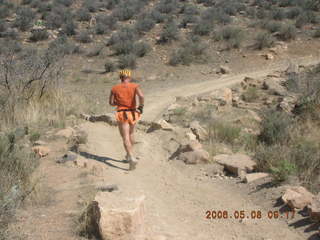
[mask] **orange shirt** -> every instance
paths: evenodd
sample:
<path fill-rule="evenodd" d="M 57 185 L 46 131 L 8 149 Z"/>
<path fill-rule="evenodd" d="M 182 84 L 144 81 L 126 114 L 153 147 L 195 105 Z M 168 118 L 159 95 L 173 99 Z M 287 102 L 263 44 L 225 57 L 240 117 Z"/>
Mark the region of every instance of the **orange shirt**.
<path fill-rule="evenodd" d="M 134 83 L 129 82 L 126 83 L 120 83 L 112 87 L 112 90 L 111 90 L 114 96 L 115 104 L 117 105 L 117 109 L 135 109 L 136 107 L 136 102 L 135 98 L 136 94 L 136 90 L 139 85 Z"/>

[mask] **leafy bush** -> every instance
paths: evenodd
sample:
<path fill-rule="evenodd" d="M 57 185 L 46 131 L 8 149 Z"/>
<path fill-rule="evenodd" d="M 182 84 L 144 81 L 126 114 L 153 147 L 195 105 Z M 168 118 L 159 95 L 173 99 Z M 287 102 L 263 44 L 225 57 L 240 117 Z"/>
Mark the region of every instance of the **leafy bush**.
<path fill-rule="evenodd" d="M 66 6 L 64 7 L 69 7 L 73 4 L 73 0 L 54 0 L 54 3 L 60 4 Z"/>
<path fill-rule="evenodd" d="M 167 14 L 171 14 L 176 12 L 178 8 L 178 2 L 175 0 L 161 0 L 156 6 L 156 11 L 157 9 L 160 13 Z"/>
<path fill-rule="evenodd" d="M 87 9 L 91 12 L 93 13 L 98 11 L 99 4 L 98 3 L 96 0 L 85 0 L 83 3 L 82 7 Z"/>
<path fill-rule="evenodd" d="M 35 15 L 33 11 L 30 8 L 24 7 L 17 9 L 17 17 L 14 23 L 14 26 L 18 28 L 18 29 L 22 31 L 26 31 L 32 26 Z"/>
<path fill-rule="evenodd" d="M 240 128 L 224 122 L 220 121 L 214 121 L 209 124 L 209 139 L 211 142 L 218 141 L 233 145 L 234 144 L 235 144 L 237 139 L 240 137 L 240 133 L 241 129 Z"/>
<path fill-rule="evenodd" d="M 163 27 L 163 30 L 160 36 L 159 42 L 162 43 L 168 43 L 172 41 L 177 40 L 179 37 L 179 30 L 175 21 L 171 20 L 168 20 Z"/>
<path fill-rule="evenodd" d="M 213 24 L 211 22 L 202 20 L 203 21 L 198 22 L 194 27 L 193 30 L 193 34 L 201 36 L 206 36 L 210 34 L 213 29 Z"/>
<path fill-rule="evenodd" d="M 121 40 L 112 45 L 111 49 L 113 50 L 115 55 L 129 54 L 130 53 L 133 51 L 133 47 L 134 45 L 133 41 L 127 40 Z"/>
<path fill-rule="evenodd" d="M 88 9 L 84 8 L 80 8 L 76 13 L 75 15 L 78 21 L 84 21 L 82 22 L 89 21 L 91 20 L 91 15 Z"/>
<path fill-rule="evenodd" d="M 100 55 L 101 51 L 103 50 L 103 46 L 101 45 L 99 45 L 94 47 L 85 55 L 88 57 L 94 57 Z"/>
<path fill-rule="evenodd" d="M 95 27 L 95 30 L 96 34 L 101 35 L 102 35 L 108 32 L 108 30 L 107 26 L 99 22 L 98 22 Z"/>
<path fill-rule="evenodd" d="M 264 113 L 263 121 L 261 123 L 261 132 L 258 139 L 262 142 L 268 145 L 279 144 L 287 142 L 290 140 L 290 135 L 289 133 L 292 120 L 290 118 L 286 113 L 273 110 L 271 110 Z"/>
<path fill-rule="evenodd" d="M 249 87 L 245 92 L 243 92 L 242 96 L 243 100 L 248 102 L 252 102 L 256 101 L 259 97 L 258 93 L 257 88 L 253 87 Z"/>
<path fill-rule="evenodd" d="M 282 26 L 283 25 L 279 22 L 275 21 L 267 21 L 262 23 L 262 28 L 266 29 L 267 30 L 271 33 L 277 32 L 281 30 Z"/>
<path fill-rule="evenodd" d="M 104 26 L 105 31 L 110 30 L 115 30 L 117 26 L 117 19 L 113 17 L 110 15 L 106 15 L 102 14 L 104 15 L 99 15 L 97 18 L 97 24 L 100 25 Z"/>
<path fill-rule="evenodd" d="M 186 28 L 189 23 L 195 23 L 199 21 L 198 18 L 198 16 L 192 15 L 184 15 L 180 23 L 179 27 Z"/>
<path fill-rule="evenodd" d="M 132 69 L 136 68 L 136 59 L 137 57 L 133 54 L 129 54 L 127 55 L 123 55 L 119 56 L 118 62 L 118 66 L 120 69 L 124 69 L 127 68 Z"/>
<path fill-rule="evenodd" d="M 60 52 L 60 55 L 67 55 L 79 53 L 81 52 L 80 48 L 76 45 L 68 40 L 65 36 L 62 35 L 53 41 L 49 44 L 49 48 L 56 49 L 56 51 Z"/>
<path fill-rule="evenodd" d="M 77 36 L 77 40 L 82 43 L 88 43 L 92 42 L 92 40 L 91 35 L 89 31 L 84 31 L 80 32 Z"/>
<path fill-rule="evenodd" d="M 32 31 L 32 33 L 29 39 L 31 40 L 29 41 L 35 42 L 42 41 L 48 39 L 49 35 L 47 31 L 48 30 L 43 29 L 41 30 L 36 30 Z"/>
<path fill-rule="evenodd" d="M 109 60 L 106 61 L 104 66 L 105 70 L 106 73 L 115 71 L 116 67 L 114 63 L 115 62 L 113 62 Z"/>
<path fill-rule="evenodd" d="M 155 20 L 150 17 L 145 17 L 141 18 L 137 21 L 135 25 L 135 29 L 136 29 L 138 33 L 144 33 L 150 31 L 155 25 Z"/>
<path fill-rule="evenodd" d="M 280 8 L 276 8 L 272 10 L 271 13 L 272 19 L 277 20 L 283 20 L 285 17 L 286 16 L 285 13 L 284 9 Z"/>
<path fill-rule="evenodd" d="M 269 48 L 273 46 L 274 44 L 274 40 L 270 33 L 265 32 L 261 32 L 256 36 L 255 41 L 255 47 L 260 50 L 264 49 L 265 48 Z"/>
<path fill-rule="evenodd" d="M 151 13 L 152 20 L 153 18 L 156 23 L 161 23 L 165 21 L 166 17 L 167 16 L 161 13 L 157 10 L 153 10 Z"/>
<path fill-rule="evenodd" d="M 290 19 L 294 19 L 298 17 L 302 12 L 303 11 L 302 9 L 298 7 L 296 7 L 289 9 L 286 13 L 286 17 Z"/>
<path fill-rule="evenodd" d="M 197 6 L 194 5 L 189 3 L 185 3 L 181 8 L 180 10 L 180 14 L 184 14 L 185 16 L 189 15 L 187 16 L 196 15 L 200 13 L 200 12 Z"/>
<path fill-rule="evenodd" d="M 77 24 L 71 19 L 69 19 L 62 27 L 62 33 L 67 35 L 68 36 L 72 36 L 76 35 Z"/>
<path fill-rule="evenodd" d="M 1 37 L 3 33 L 7 31 L 8 27 L 7 23 L 5 22 L 7 21 L 1 20 L 0 21 L 0 35 Z"/>
<path fill-rule="evenodd" d="M 239 48 L 241 45 L 244 39 L 244 35 L 242 30 L 238 27 L 236 27 L 228 26 L 223 29 L 221 34 L 222 34 L 223 39 L 227 41 L 228 43 L 229 48 Z"/>
<path fill-rule="evenodd" d="M 295 27 L 295 26 L 289 24 L 287 25 L 283 25 L 280 30 L 279 35 L 278 35 L 281 40 L 286 41 L 295 39 L 297 35 L 297 31 Z"/>
<path fill-rule="evenodd" d="M 171 66 L 175 66 L 179 64 L 188 65 L 192 62 L 192 54 L 190 50 L 185 48 L 181 48 L 179 49 L 174 51 L 171 56 L 169 62 L 169 63 Z"/>
<path fill-rule="evenodd" d="M 32 144 L 33 143 L 39 140 L 41 135 L 40 133 L 35 131 L 36 132 L 31 132 L 29 135 L 29 140 Z"/>
<path fill-rule="evenodd" d="M 135 30 L 129 27 L 123 27 L 118 31 L 112 34 L 112 35 L 107 44 L 109 46 L 116 44 L 120 42 L 131 42 L 136 40 L 137 38 L 137 36 Z"/>
<path fill-rule="evenodd" d="M 144 57 L 151 49 L 150 45 L 144 42 L 138 42 L 133 45 L 133 53 L 138 57 Z"/>

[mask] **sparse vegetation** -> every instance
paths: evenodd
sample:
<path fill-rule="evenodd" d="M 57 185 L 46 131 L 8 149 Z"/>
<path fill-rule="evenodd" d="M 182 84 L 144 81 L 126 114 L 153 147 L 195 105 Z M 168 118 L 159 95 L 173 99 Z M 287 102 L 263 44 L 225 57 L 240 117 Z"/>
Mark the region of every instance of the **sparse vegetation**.
<path fill-rule="evenodd" d="M 44 30 L 37 30 L 33 31 L 31 37 L 30 35 L 30 40 L 34 42 L 42 41 L 48 39 L 49 35 L 47 31 L 48 30 L 42 29 Z"/>
<path fill-rule="evenodd" d="M 258 93 L 257 88 L 253 87 L 249 87 L 242 95 L 243 100 L 248 102 L 252 102 L 256 101 L 259 97 Z"/>
<path fill-rule="evenodd" d="M 270 33 L 265 32 L 261 32 L 256 36 L 255 43 L 255 47 L 260 50 L 264 49 L 265 48 L 269 48 L 273 46 L 274 44 L 274 40 Z"/>

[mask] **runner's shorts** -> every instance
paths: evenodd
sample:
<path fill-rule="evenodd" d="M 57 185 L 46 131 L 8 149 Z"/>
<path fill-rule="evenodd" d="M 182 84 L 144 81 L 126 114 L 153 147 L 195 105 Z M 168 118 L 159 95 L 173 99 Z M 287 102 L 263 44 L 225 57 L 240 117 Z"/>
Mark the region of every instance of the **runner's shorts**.
<path fill-rule="evenodd" d="M 121 111 L 121 110 L 116 112 L 116 116 L 115 116 L 117 121 L 119 122 L 133 124 L 137 123 L 137 121 L 139 121 L 141 117 L 141 114 L 139 112 L 135 111 Z"/>

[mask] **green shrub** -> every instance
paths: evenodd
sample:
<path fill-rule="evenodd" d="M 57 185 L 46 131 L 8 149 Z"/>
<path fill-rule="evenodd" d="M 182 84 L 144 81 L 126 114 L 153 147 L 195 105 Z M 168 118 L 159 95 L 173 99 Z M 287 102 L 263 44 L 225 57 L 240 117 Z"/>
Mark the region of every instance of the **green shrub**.
<path fill-rule="evenodd" d="M 290 128 L 292 120 L 290 118 L 287 114 L 288 113 L 272 110 L 268 110 L 270 111 L 265 112 L 261 124 L 261 132 L 258 139 L 262 142 L 268 145 L 279 144 L 288 142 L 290 139 Z"/>
<path fill-rule="evenodd" d="M 271 17 L 275 20 L 283 20 L 285 17 L 286 16 L 285 13 L 284 9 L 280 8 L 276 8 L 272 10 L 271 13 Z"/>
<path fill-rule="evenodd" d="M 16 19 L 14 23 L 14 26 L 18 28 L 21 31 L 27 31 L 32 26 L 34 19 L 35 15 L 33 11 L 30 8 L 24 7 L 17 9 L 17 15 Z"/>
<path fill-rule="evenodd" d="M 91 19 L 91 15 L 88 9 L 84 8 L 80 8 L 76 13 L 75 16 L 78 21 L 87 22 L 85 21 L 90 21 Z"/>
<path fill-rule="evenodd" d="M 29 140 L 32 144 L 33 143 L 39 140 L 41 136 L 42 135 L 38 132 L 33 132 L 29 134 Z"/>
<path fill-rule="evenodd" d="M 78 41 L 82 43 L 88 43 L 92 42 L 92 39 L 90 35 L 90 32 L 85 30 L 85 31 L 80 32 L 77 36 L 76 35 Z"/>
<path fill-rule="evenodd" d="M 271 35 L 270 33 L 265 32 L 261 32 L 256 36 L 255 41 L 255 47 L 260 50 L 261 50 L 265 48 L 269 48 L 273 46 L 274 44 L 274 39 Z"/>
<path fill-rule="evenodd" d="M 144 42 L 138 42 L 133 45 L 133 53 L 138 57 L 143 57 L 151 50 L 151 46 L 148 44 Z"/>
<path fill-rule="evenodd" d="M 294 7 L 294 8 L 289 9 L 286 13 L 287 18 L 291 19 L 295 19 L 301 14 L 303 10 L 302 9 L 298 7 Z"/>
<path fill-rule="evenodd" d="M 82 7 L 88 9 L 89 11 L 93 13 L 98 11 L 99 5 L 97 1 L 95 0 L 85 0 L 83 3 Z"/>
<path fill-rule="evenodd" d="M 137 32 L 141 34 L 141 33 L 145 33 L 150 31 L 155 25 L 155 20 L 150 17 L 145 17 L 141 18 L 137 21 L 135 25 L 135 30 L 136 28 Z"/>
<path fill-rule="evenodd" d="M 115 66 L 114 62 L 113 62 L 109 60 L 106 61 L 104 66 L 105 70 L 106 73 L 110 72 L 114 72 L 116 70 L 116 66 Z"/>
<path fill-rule="evenodd" d="M 153 10 L 151 13 L 151 16 L 153 20 L 157 23 L 161 23 L 165 21 L 166 19 L 166 15 L 165 15 L 161 13 L 157 10 Z"/>
<path fill-rule="evenodd" d="M 104 46 L 100 45 L 94 47 L 90 50 L 89 51 L 86 56 L 89 57 L 94 57 L 100 55 L 101 51 L 103 50 Z"/>
<path fill-rule="evenodd" d="M 72 36 L 76 35 L 77 24 L 71 19 L 69 19 L 62 27 L 62 33 L 67 35 L 68 36 Z"/>
<path fill-rule="evenodd" d="M 271 33 L 277 32 L 281 30 L 282 26 L 281 22 L 273 21 L 265 21 L 267 22 L 262 22 L 262 28 L 266 29 L 267 30 Z"/>
<path fill-rule="evenodd" d="M 229 48 L 239 48 L 241 45 L 244 39 L 244 34 L 242 30 L 238 27 L 228 26 L 223 29 L 221 34 L 224 40 L 226 40 Z"/>
<path fill-rule="evenodd" d="M 117 19 L 113 17 L 110 15 L 106 15 L 102 14 L 104 15 L 99 15 L 97 18 L 97 24 L 103 25 L 107 31 L 107 29 L 111 30 L 115 30 L 117 27 Z"/>
<path fill-rule="evenodd" d="M 278 35 L 281 40 L 286 41 L 295 39 L 297 35 L 297 31 L 295 27 L 293 25 L 287 24 L 289 25 L 283 25 L 280 30 L 279 35 Z"/>
<path fill-rule="evenodd" d="M 123 4 L 116 9 L 114 13 L 114 16 L 121 21 L 125 21 L 129 20 L 136 14 L 136 10 L 134 8 L 129 5 L 125 4 Z"/>
<path fill-rule="evenodd" d="M 108 30 L 107 26 L 99 22 L 98 22 L 95 27 L 95 33 L 99 35 L 102 35 L 108 32 Z"/>
<path fill-rule="evenodd" d="M 193 34 L 201 36 L 206 36 L 210 34 L 213 29 L 213 24 L 211 22 L 205 21 L 201 20 L 203 21 L 198 22 L 193 28 Z"/>
<path fill-rule="evenodd" d="M 73 3 L 73 0 L 54 0 L 55 3 L 60 4 L 66 7 L 70 7 Z"/>
<path fill-rule="evenodd" d="M 49 35 L 46 29 L 41 29 L 43 30 L 36 30 L 32 31 L 32 33 L 29 39 L 31 40 L 29 41 L 35 42 L 42 41 L 48 39 Z"/>
<path fill-rule="evenodd" d="M 188 65 L 192 62 L 192 54 L 190 50 L 191 49 L 181 48 L 179 49 L 174 51 L 171 56 L 169 62 L 169 63 L 171 66 L 175 66 L 179 64 Z"/>
<path fill-rule="evenodd" d="M 198 22 L 198 16 L 192 15 L 184 15 L 179 25 L 179 27 L 185 28 L 187 27 L 189 23 L 194 23 Z"/>
<path fill-rule="evenodd" d="M 133 41 L 127 40 L 122 40 L 112 45 L 111 49 L 113 50 L 115 55 L 129 54 L 130 53 L 133 51 L 134 44 Z"/>
<path fill-rule="evenodd" d="M 240 128 L 224 122 L 215 120 L 209 124 L 209 139 L 211 142 L 218 141 L 233 145 L 235 144 L 237 140 L 240 136 L 241 129 Z"/>
<path fill-rule="evenodd" d="M 136 59 L 137 57 L 133 54 L 126 54 L 128 55 L 123 55 L 119 56 L 118 62 L 118 66 L 120 69 L 124 69 L 127 68 L 132 69 L 136 68 Z"/>
<path fill-rule="evenodd" d="M 176 12 L 178 8 L 178 2 L 175 0 L 161 0 L 156 6 L 156 10 L 163 14 L 171 14 Z"/>
<path fill-rule="evenodd" d="M 256 87 L 249 87 L 244 93 L 243 91 L 242 98 L 243 100 L 247 102 L 252 102 L 256 101 L 259 97 L 259 95 Z"/>
<path fill-rule="evenodd" d="M 320 38 L 320 28 L 316 30 L 313 35 L 314 38 Z"/>
<path fill-rule="evenodd" d="M 129 27 L 123 27 L 118 31 L 112 34 L 112 35 L 109 40 L 107 44 L 109 46 L 111 46 L 120 42 L 128 42 L 126 41 L 132 42 L 136 40 L 137 39 L 137 35 L 134 29 L 133 29 Z"/>
<path fill-rule="evenodd" d="M 162 43 L 168 43 L 172 41 L 180 39 L 179 38 L 179 30 L 176 23 L 172 20 L 168 20 L 163 27 L 163 30 L 160 36 L 159 42 Z"/>

